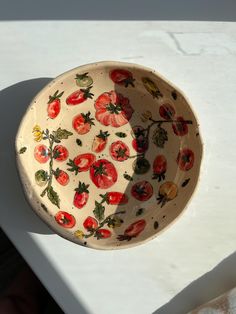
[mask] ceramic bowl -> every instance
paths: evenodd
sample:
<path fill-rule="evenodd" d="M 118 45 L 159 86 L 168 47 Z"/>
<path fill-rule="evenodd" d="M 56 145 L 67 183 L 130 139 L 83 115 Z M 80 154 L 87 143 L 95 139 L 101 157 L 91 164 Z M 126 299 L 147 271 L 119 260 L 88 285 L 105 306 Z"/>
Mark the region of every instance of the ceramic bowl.
<path fill-rule="evenodd" d="M 202 144 L 196 118 L 186 97 L 175 87 L 155 71 L 140 65 L 110 61 L 96 63 L 78 67 L 59 76 L 40 91 L 32 101 L 20 125 L 16 140 L 17 164 L 27 198 L 35 212 L 59 235 L 78 244 L 97 249 L 114 249 L 133 246 L 153 238 L 177 218 L 186 206 L 197 184 L 202 154 Z"/>

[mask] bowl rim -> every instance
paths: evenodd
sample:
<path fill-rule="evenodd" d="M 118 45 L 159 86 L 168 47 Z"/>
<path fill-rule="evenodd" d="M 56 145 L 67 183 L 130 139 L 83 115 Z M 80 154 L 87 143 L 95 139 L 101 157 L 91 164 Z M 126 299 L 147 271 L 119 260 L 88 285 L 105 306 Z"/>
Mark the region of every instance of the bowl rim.
<path fill-rule="evenodd" d="M 61 237 L 82 247 L 91 249 L 102 250 L 117 250 L 126 249 L 144 244 L 158 237 L 159 236 L 176 222 L 185 212 L 195 193 L 197 192 L 202 175 L 203 168 L 202 165 L 205 153 L 205 149 L 204 144 L 199 126 L 200 126 L 198 117 L 192 103 L 183 91 L 156 70 L 149 67 L 134 63 L 120 61 L 104 60 L 85 64 L 75 67 L 57 76 L 51 80 L 37 93 L 34 96 L 28 105 L 22 117 L 15 136 L 15 151 L 17 170 L 26 201 L 30 206 L 35 214 L 54 232 Z M 64 79 L 77 69 L 82 70 L 91 67 L 99 66 L 98 65 L 106 67 L 106 66 L 119 67 L 131 67 L 134 69 L 140 70 L 151 73 L 158 78 L 165 82 L 182 96 L 186 101 L 196 121 L 198 130 L 199 148 L 201 148 L 199 159 L 199 168 L 196 174 L 196 178 L 193 189 L 181 211 L 175 218 L 159 231 L 154 234 L 149 236 L 143 240 L 118 246 L 104 246 L 87 244 L 86 246 L 81 243 L 76 242 L 73 238 L 62 233 L 48 221 L 46 220 L 44 215 L 39 211 L 35 210 L 25 186 L 24 182 L 24 176 L 20 162 L 17 145 L 22 127 L 27 117 L 29 111 L 34 102 L 34 99 L 38 98 L 49 88 L 56 82 L 62 78 Z"/>

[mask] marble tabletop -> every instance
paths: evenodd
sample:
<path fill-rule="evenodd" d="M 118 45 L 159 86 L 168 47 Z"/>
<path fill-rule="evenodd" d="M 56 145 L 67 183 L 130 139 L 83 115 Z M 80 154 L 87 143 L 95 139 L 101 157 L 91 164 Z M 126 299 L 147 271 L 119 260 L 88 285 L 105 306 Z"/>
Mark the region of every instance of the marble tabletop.
<path fill-rule="evenodd" d="M 1 184 L 0 225 L 49 291 L 66 313 L 97 314 L 145 314 L 149 313 L 162 314 L 182 314 L 228 290 L 236 285 L 236 271 L 234 267 L 236 263 L 235 245 L 236 233 L 236 194 L 234 188 L 236 173 L 236 137 L 236 23 L 217 22 L 115 22 L 69 21 L 65 22 L 53 21 L 29 22 L 17 22 L 0 22 L 0 115 L 1 119 L 0 154 Z M 80 65 L 101 60 L 117 60 L 139 63 L 156 69 L 185 92 L 191 101 L 199 119 L 204 145 L 204 156 L 201 173 L 201 178 L 196 192 L 186 211 L 176 223 L 154 240 L 140 246 L 124 250 L 112 251 L 98 251 L 78 246 L 54 234 L 48 228 L 33 212 L 25 200 L 16 171 L 14 151 L 14 137 L 21 118 L 31 99 L 50 79 L 67 70 Z"/>

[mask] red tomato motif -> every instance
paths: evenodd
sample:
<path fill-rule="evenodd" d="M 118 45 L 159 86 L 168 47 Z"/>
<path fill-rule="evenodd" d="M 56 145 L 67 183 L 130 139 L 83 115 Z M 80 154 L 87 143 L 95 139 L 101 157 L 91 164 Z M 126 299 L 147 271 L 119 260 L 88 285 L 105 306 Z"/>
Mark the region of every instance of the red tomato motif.
<path fill-rule="evenodd" d="M 85 220 L 83 224 L 84 228 L 89 231 L 92 230 L 96 229 L 98 226 L 98 221 L 94 218 L 90 216 L 88 216 Z"/>
<path fill-rule="evenodd" d="M 106 126 L 110 125 L 117 128 L 128 123 L 131 118 L 133 113 L 133 109 L 130 104 L 129 99 L 118 93 L 114 91 L 105 92 L 99 96 L 95 102 L 96 115 L 95 116 L 98 121 L 102 124 Z"/>
<path fill-rule="evenodd" d="M 85 89 L 80 89 L 74 92 L 70 95 L 67 97 L 66 101 L 67 105 L 73 105 L 71 106 L 77 105 L 84 102 L 85 101 L 89 98 L 91 98 L 91 100 L 93 95 L 94 97 L 94 94 L 90 93 L 90 89 L 93 87 L 91 86 Z"/>
<path fill-rule="evenodd" d="M 159 109 L 159 113 L 162 118 L 166 120 L 172 120 L 174 118 L 175 114 L 175 110 L 170 104 L 166 103 L 166 104 L 161 105 Z"/>
<path fill-rule="evenodd" d="M 49 96 L 48 107 L 47 106 L 47 111 L 49 118 L 53 119 L 57 117 L 60 112 L 61 107 L 61 103 L 60 98 L 63 94 L 64 92 L 59 93 L 58 89 L 54 94 L 53 96 Z"/>
<path fill-rule="evenodd" d="M 90 177 L 92 181 L 98 188 L 105 189 L 109 188 L 114 185 L 117 180 L 118 175 L 116 169 L 112 163 L 105 159 L 100 159 L 93 163 L 93 164 L 90 168 Z"/>
<path fill-rule="evenodd" d="M 125 230 L 124 235 L 131 237 L 137 237 L 144 229 L 146 225 L 146 221 L 144 219 L 140 219 L 142 220 L 139 220 L 133 223 Z"/>
<path fill-rule="evenodd" d="M 119 85 L 124 85 L 122 86 L 128 87 L 130 85 L 134 87 L 134 83 L 135 79 L 133 77 L 132 73 L 129 71 L 122 69 L 115 69 L 110 72 L 110 77 L 113 82 Z"/>
<path fill-rule="evenodd" d="M 79 168 L 79 172 L 88 171 L 92 164 L 95 162 L 96 158 L 94 154 L 88 153 L 84 153 L 86 154 L 81 154 L 74 158 L 74 164 Z"/>
<path fill-rule="evenodd" d="M 105 229 L 98 229 L 95 234 L 95 235 L 97 238 L 98 239 L 103 239 L 111 237 L 111 232 L 109 230 Z"/>
<path fill-rule="evenodd" d="M 88 114 L 81 113 L 75 116 L 72 122 L 72 125 L 74 129 L 78 134 L 82 135 L 88 133 L 90 130 L 92 125 L 94 125 L 93 118 L 90 117 L 90 112 L 86 113 Z"/>
<path fill-rule="evenodd" d="M 68 150 L 64 146 L 60 145 L 56 145 L 53 151 L 53 156 L 55 160 L 60 161 L 64 161 L 68 158 L 69 154 Z"/>
<path fill-rule="evenodd" d="M 86 204 L 88 200 L 89 196 L 89 191 L 88 189 L 89 185 L 84 184 L 86 183 L 79 182 L 79 184 L 78 188 L 75 189 L 76 192 L 74 196 L 74 200 L 73 202 L 74 206 L 80 209 L 84 207 Z"/>
<path fill-rule="evenodd" d="M 94 139 L 92 145 L 92 151 L 98 153 L 102 151 L 103 151 L 106 146 L 107 142 L 107 138 L 110 134 L 106 131 L 104 132 L 100 130 L 100 133 L 94 137 Z"/>
<path fill-rule="evenodd" d="M 146 138 L 141 138 L 137 139 L 133 139 L 132 142 L 132 146 L 136 152 L 141 153 L 145 153 L 143 152 L 147 151 L 148 147 L 148 139 Z"/>
<path fill-rule="evenodd" d="M 55 99 L 55 100 L 49 103 L 48 104 L 47 111 L 49 118 L 53 119 L 57 117 L 59 113 L 61 108 L 60 101 L 59 99 Z"/>
<path fill-rule="evenodd" d="M 123 161 L 128 159 L 130 155 L 130 151 L 129 148 L 124 142 L 120 141 L 115 141 L 117 142 L 113 142 L 110 147 L 110 154 L 112 158 L 113 159 L 117 161 Z"/>
<path fill-rule="evenodd" d="M 186 171 L 190 170 L 193 166 L 194 162 L 194 155 L 193 151 L 187 148 L 183 148 L 179 153 L 177 157 L 177 162 L 181 170 Z"/>
<path fill-rule="evenodd" d="M 116 238 L 120 241 L 124 241 L 125 240 L 129 241 L 133 238 L 138 236 L 144 229 L 146 225 L 146 221 L 143 219 L 136 221 L 127 227 L 127 229 L 125 230 L 123 235 L 120 235 Z"/>
<path fill-rule="evenodd" d="M 153 188 L 151 184 L 147 181 L 143 180 L 145 181 L 141 181 L 134 184 L 131 189 L 131 193 L 133 197 L 140 201 L 146 201 L 152 197 L 153 193 Z"/>
<path fill-rule="evenodd" d="M 65 228 L 72 228 L 74 227 L 76 222 L 75 217 L 67 212 L 63 211 L 59 211 L 55 216 L 55 219 L 57 223 Z"/>
<path fill-rule="evenodd" d="M 153 163 L 153 179 L 158 179 L 159 183 L 162 179 L 165 179 L 165 174 L 167 167 L 167 161 L 164 155 L 157 155 Z"/>
<path fill-rule="evenodd" d="M 132 129 L 132 135 L 134 138 L 132 141 L 132 145 L 135 151 L 139 153 L 143 153 L 147 150 L 149 145 L 148 140 L 148 139 L 146 136 L 145 129 L 141 126 L 134 126 Z"/>
<path fill-rule="evenodd" d="M 184 121 L 183 117 L 177 117 L 176 119 L 178 122 L 173 123 L 172 126 L 174 133 L 179 136 L 183 136 L 187 134 L 188 132 L 188 126 L 186 122 L 185 124 L 185 119 Z"/>
<path fill-rule="evenodd" d="M 40 163 L 46 163 L 49 159 L 50 155 L 49 150 L 47 146 L 40 144 L 42 145 L 37 145 L 34 150 L 34 156 L 36 160 Z"/>
<path fill-rule="evenodd" d="M 117 192 L 107 192 L 107 193 L 103 195 L 99 195 L 103 198 L 103 201 L 110 205 L 123 205 L 128 203 L 128 198 L 126 194 L 125 193 Z"/>
<path fill-rule="evenodd" d="M 65 171 L 61 170 L 58 169 L 57 174 L 55 174 L 56 179 L 59 184 L 63 186 L 66 186 L 69 182 L 69 176 Z"/>

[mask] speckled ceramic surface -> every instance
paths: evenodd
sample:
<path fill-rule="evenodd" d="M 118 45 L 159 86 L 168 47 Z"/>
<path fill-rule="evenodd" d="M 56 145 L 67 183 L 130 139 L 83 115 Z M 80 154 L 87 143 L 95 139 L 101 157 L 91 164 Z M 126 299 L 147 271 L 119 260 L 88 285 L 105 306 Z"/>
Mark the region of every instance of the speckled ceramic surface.
<path fill-rule="evenodd" d="M 136 245 L 154 237 L 169 224 L 175 220 L 184 209 L 194 190 L 198 179 L 202 154 L 202 145 L 197 122 L 189 103 L 179 90 L 153 70 L 134 64 L 109 61 L 82 66 L 62 74 L 46 86 L 32 101 L 20 125 L 16 140 L 16 152 L 19 171 L 26 195 L 35 212 L 58 234 L 76 243 L 89 247 L 100 249 L 113 249 Z"/>

